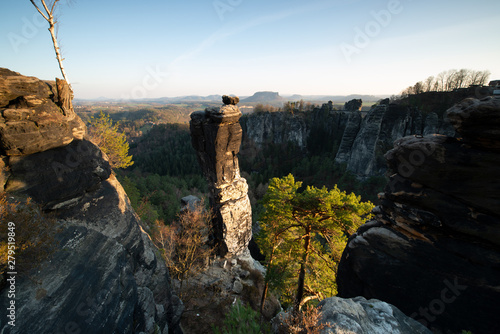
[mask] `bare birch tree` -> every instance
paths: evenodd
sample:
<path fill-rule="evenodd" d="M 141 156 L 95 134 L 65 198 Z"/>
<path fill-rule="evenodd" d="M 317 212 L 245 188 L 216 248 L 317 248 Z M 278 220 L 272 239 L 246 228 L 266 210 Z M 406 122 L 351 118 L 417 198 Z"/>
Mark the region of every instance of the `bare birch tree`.
<path fill-rule="evenodd" d="M 47 4 L 45 0 L 40 0 L 43 10 L 35 3 L 35 0 L 30 0 L 30 1 L 42 16 L 49 24 L 49 31 L 51 35 L 54 48 L 59 66 L 64 79 L 69 85 L 69 81 L 66 74 L 63 64 L 63 59 L 60 52 L 60 48 L 59 48 L 55 30 L 55 26 L 57 23 L 54 16 L 54 11 L 56 7 L 60 0 L 48 0 Z"/>

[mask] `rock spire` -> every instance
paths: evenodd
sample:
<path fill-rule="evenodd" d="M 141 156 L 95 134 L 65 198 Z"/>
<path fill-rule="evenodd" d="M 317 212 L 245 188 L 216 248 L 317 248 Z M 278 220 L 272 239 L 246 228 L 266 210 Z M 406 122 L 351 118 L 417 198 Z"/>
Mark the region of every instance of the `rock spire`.
<path fill-rule="evenodd" d="M 239 119 L 242 115 L 237 105 L 239 98 L 225 96 L 223 106 L 210 108 L 192 114 L 190 124 L 192 144 L 197 153 L 198 159 L 209 185 L 210 203 L 214 214 L 213 227 L 213 240 L 218 249 L 219 255 L 240 255 L 247 251 L 249 242 L 252 234 L 251 229 L 252 225 L 251 208 L 248 193 L 248 186 L 246 180 L 240 176 L 239 164 L 237 155 L 239 151 L 242 137 L 242 129 L 239 123 Z"/>

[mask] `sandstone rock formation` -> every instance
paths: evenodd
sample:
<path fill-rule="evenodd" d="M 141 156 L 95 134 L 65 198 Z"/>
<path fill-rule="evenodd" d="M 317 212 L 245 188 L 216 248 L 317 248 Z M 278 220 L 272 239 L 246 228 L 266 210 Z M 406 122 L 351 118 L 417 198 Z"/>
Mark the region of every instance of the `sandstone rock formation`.
<path fill-rule="evenodd" d="M 342 164 L 346 164 L 348 170 L 361 177 L 367 177 L 373 175 L 383 175 L 386 169 L 385 162 L 383 156 L 395 140 L 409 135 L 442 134 L 454 136 L 454 131 L 447 120 L 439 120 L 438 116 L 434 113 L 429 113 L 424 119 L 421 112 L 408 110 L 408 108 L 395 105 L 386 105 L 382 104 L 371 109 L 364 118 L 354 115 L 350 115 L 350 127 L 345 130 L 358 128 L 357 132 L 352 131 L 344 133 L 340 147 L 341 148 L 335 157 L 335 161 Z"/>
<path fill-rule="evenodd" d="M 304 117 L 296 116 L 289 113 L 281 112 L 268 113 L 270 112 L 251 115 L 241 120 L 243 130 L 244 128 L 245 141 L 250 141 L 260 147 L 268 143 L 281 144 L 285 144 L 291 142 L 302 148 L 306 148 L 307 140 L 310 130 Z"/>
<path fill-rule="evenodd" d="M 340 164 L 345 164 L 348 170 L 362 178 L 384 174 L 387 168 L 383 156 L 392 146 L 394 141 L 405 136 L 437 133 L 451 136 L 455 136 L 455 131 L 446 119 L 440 119 L 436 113 L 430 113 L 425 115 L 420 111 L 397 105 L 380 105 L 373 108 L 364 115 L 359 111 L 338 111 L 333 109 L 333 104 L 323 104 L 323 106 L 305 114 L 293 114 L 286 112 L 266 112 L 242 116 L 241 122 L 244 134 L 243 143 L 244 148 L 254 146 L 261 148 L 268 143 L 279 144 L 293 143 L 303 150 L 307 150 L 311 143 L 330 141 L 339 147 L 335 153 L 335 161 Z"/>
<path fill-rule="evenodd" d="M 209 185 L 210 197 L 210 203 L 215 215 L 214 222 L 214 241 L 219 250 L 219 255 L 239 255 L 247 251 L 249 242 L 252 234 L 251 229 L 252 225 L 250 201 L 247 194 L 248 186 L 245 179 L 240 176 L 239 164 L 237 155 L 239 151 L 242 137 L 242 130 L 238 121 L 241 116 L 239 108 L 234 105 L 225 105 L 219 108 L 208 108 L 204 111 L 192 113 L 190 125 L 193 146 L 197 153 L 199 161 Z"/>
<path fill-rule="evenodd" d="M 0 145 L 1 150 L 0 165 L 9 169 L 0 176 L 0 190 L 28 196 L 54 214 L 60 229 L 54 237 L 56 244 L 54 253 L 36 270 L 16 277 L 16 326 L 12 328 L 1 319 L 0 332 L 5 333 L 142 333 L 180 333 L 179 320 L 183 309 L 181 301 L 172 293 L 168 271 L 163 261 L 155 254 L 156 248 L 143 229 L 121 185 L 111 173 L 109 165 L 100 149 L 85 139 L 85 126 L 72 109 L 70 101 L 58 97 L 54 84 L 18 74 L 5 69 L 0 69 Z M 0 291 L 0 308 L 7 309 L 7 288 Z"/>
<path fill-rule="evenodd" d="M 223 95 L 222 98 L 224 104 L 227 105 L 237 105 L 239 102 L 239 97 L 233 96 L 235 97 L 231 96 Z"/>
<path fill-rule="evenodd" d="M 344 104 L 344 110 L 351 111 L 360 111 L 362 106 L 362 100 L 360 99 L 352 99 Z"/>
<path fill-rule="evenodd" d="M 389 169 L 390 181 L 381 197 L 381 205 L 373 210 L 377 218 L 360 227 L 349 240 L 340 262 L 337 280 L 339 296 L 346 297 L 361 296 L 383 300 L 396 306 L 404 312 L 431 328 L 449 329 L 458 332 L 468 329 L 474 333 L 500 333 L 500 325 L 497 319 L 497 301 L 500 296 L 500 181 L 498 175 L 498 163 L 500 159 L 500 100 L 489 97 L 483 100 L 467 99 L 449 110 L 447 115 L 461 138 L 442 136 L 406 137 L 397 141 L 393 149 L 386 154 Z"/>
<path fill-rule="evenodd" d="M 375 334 L 431 334 L 431 331 L 415 320 L 407 316 L 394 306 L 375 299 L 366 300 L 363 296 L 350 299 L 344 299 L 337 297 L 332 297 L 322 300 L 317 307 L 321 307 L 320 316 L 320 323 L 330 325 L 321 331 L 324 334 L 337 334 L 349 333 L 362 334 L 366 333 Z"/>
<path fill-rule="evenodd" d="M 62 109 L 55 103 L 65 99 L 59 97 L 54 82 L 45 82 L 32 77 L 27 77 L 0 67 L 0 106 L 2 114 L 0 118 L 0 154 L 7 155 L 26 155 L 66 145 L 75 139 L 82 139 L 86 131 L 85 125 L 71 108 Z M 67 100 L 64 104 L 68 106 Z"/>

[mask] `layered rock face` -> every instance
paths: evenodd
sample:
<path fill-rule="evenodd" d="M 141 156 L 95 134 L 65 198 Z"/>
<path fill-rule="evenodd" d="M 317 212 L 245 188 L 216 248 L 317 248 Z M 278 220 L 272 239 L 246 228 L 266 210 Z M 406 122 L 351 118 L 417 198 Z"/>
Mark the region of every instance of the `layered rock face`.
<path fill-rule="evenodd" d="M 333 104 L 325 104 L 320 108 L 316 108 L 313 112 L 293 115 L 287 112 L 280 112 L 251 114 L 242 118 L 242 126 L 244 133 L 244 148 L 253 144 L 260 148 L 269 143 L 282 144 L 292 143 L 306 151 L 309 143 L 328 140 L 338 143 L 339 148 L 335 154 L 335 161 L 340 164 L 345 164 L 347 169 L 361 178 L 384 174 L 386 166 L 383 156 L 392 146 L 394 141 L 405 136 L 412 135 L 442 134 L 454 137 L 455 131 L 447 120 L 439 119 L 438 114 L 432 113 L 425 115 L 421 112 L 397 105 L 379 105 L 365 114 L 356 109 L 356 104 L 353 111 L 341 111 L 333 110 Z"/>
<path fill-rule="evenodd" d="M 343 136 L 339 151 L 335 158 L 336 162 L 347 165 L 348 170 L 361 177 L 366 177 L 374 175 L 382 175 L 386 169 L 383 156 L 395 140 L 410 135 L 444 134 L 445 135 L 454 136 L 454 130 L 447 120 L 439 120 L 438 115 L 430 112 L 424 119 L 422 113 L 393 105 L 379 105 L 368 112 L 365 116 L 361 117 L 359 112 L 354 112 L 349 117 L 349 123 Z"/>
<path fill-rule="evenodd" d="M 58 85 L 53 82 L 45 82 L 33 77 L 27 77 L 0 67 L 0 106 L 2 113 L 0 120 L 0 154 L 15 155 L 26 155 L 66 145 L 75 139 L 83 139 L 86 129 L 84 124 L 75 113 L 68 102 L 70 92 L 65 82 Z"/>
<path fill-rule="evenodd" d="M 42 263 L 36 271 L 16 275 L 16 327 L 11 327 L 1 319 L 0 332 L 5 333 L 165 333 L 180 333 L 179 322 L 183 307 L 179 299 L 172 293 L 168 271 L 163 261 L 156 254 L 156 248 L 143 229 L 121 185 L 111 173 L 110 165 L 100 149 L 84 138 L 86 129 L 82 121 L 71 109 L 71 96 L 57 96 L 54 84 L 0 69 L 0 141 L 2 153 L 0 167 L 7 167 L 8 171 L 2 170 L 0 190 L 30 197 L 55 215 L 59 229 L 55 237 L 54 253 Z M 0 291 L 0 308 L 7 309 L 7 288 Z"/>
<path fill-rule="evenodd" d="M 389 169 L 390 181 L 381 197 L 381 205 L 373 210 L 377 217 L 360 228 L 349 240 L 340 263 L 337 279 L 339 296 L 347 297 L 361 296 L 383 300 L 396 306 L 404 312 L 427 326 L 456 331 L 469 330 L 475 333 L 500 333 L 500 325 L 497 319 L 497 301 L 500 295 L 500 181 L 498 174 L 498 163 L 500 159 L 500 100 L 489 97 L 483 100 L 468 99 L 448 110 L 448 117 L 458 133 L 459 138 L 435 135 L 422 137 L 406 137 L 396 141 L 394 148 L 386 154 Z"/>
<path fill-rule="evenodd" d="M 246 180 L 240 176 L 239 164 L 237 155 L 241 146 L 242 130 L 238 121 L 242 114 L 236 105 L 225 105 L 219 108 L 208 108 L 204 111 L 192 113 L 190 125 L 193 146 L 197 153 L 199 161 L 209 185 L 210 197 L 210 202 L 214 215 L 214 241 L 219 250 L 219 255 L 240 255 L 247 251 L 252 232 L 251 205 L 247 194 L 248 188 Z"/>
<path fill-rule="evenodd" d="M 245 135 L 245 140 L 249 140 L 256 144 L 259 148 L 268 143 L 283 144 L 291 142 L 302 148 L 305 148 L 307 144 L 307 139 L 310 130 L 306 123 L 306 120 L 302 117 L 283 112 L 276 112 L 272 113 L 269 112 L 265 113 L 261 113 L 248 116 L 242 121 L 242 125 Z"/>

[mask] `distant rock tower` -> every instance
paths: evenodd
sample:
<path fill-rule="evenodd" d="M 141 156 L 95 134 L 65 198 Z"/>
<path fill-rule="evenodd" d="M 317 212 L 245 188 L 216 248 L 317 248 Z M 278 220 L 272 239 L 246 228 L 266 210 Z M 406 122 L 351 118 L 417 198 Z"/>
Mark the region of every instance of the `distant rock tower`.
<path fill-rule="evenodd" d="M 235 97 L 223 96 L 224 106 L 208 108 L 204 111 L 194 112 L 191 116 L 190 128 L 191 130 L 192 144 L 197 153 L 198 159 L 209 185 L 210 199 L 210 204 L 215 216 L 213 222 L 213 234 L 220 256 L 237 256 L 243 254 L 248 248 L 248 244 L 252 235 L 252 228 L 251 207 L 248 195 L 248 186 L 246 180 L 240 176 L 239 164 L 237 156 L 241 144 L 242 132 L 239 120 L 242 114 L 237 106 L 239 99 Z"/>

